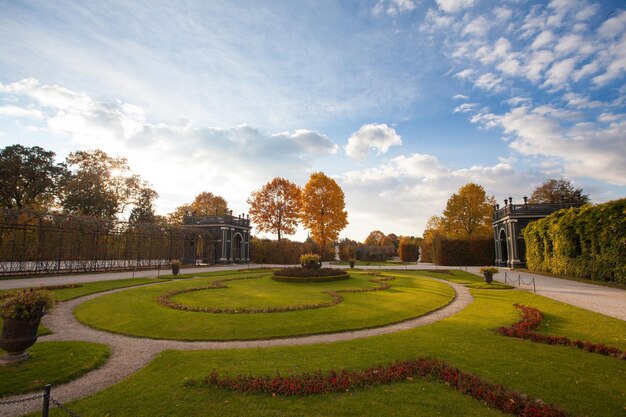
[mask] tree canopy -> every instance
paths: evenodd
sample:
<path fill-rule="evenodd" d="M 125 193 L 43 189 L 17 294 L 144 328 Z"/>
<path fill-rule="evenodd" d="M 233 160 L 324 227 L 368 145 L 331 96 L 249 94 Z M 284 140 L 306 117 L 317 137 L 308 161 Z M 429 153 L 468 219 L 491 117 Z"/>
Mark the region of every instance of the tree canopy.
<path fill-rule="evenodd" d="M 60 181 L 66 171 L 64 164 L 54 164 L 55 153 L 37 146 L 27 147 L 17 144 L 0 149 L 0 204 L 7 208 L 16 209 L 29 208 L 39 210 L 47 210 L 53 205 Z"/>
<path fill-rule="evenodd" d="M 149 190 L 153 192 L 148 184 L 137 175 L 132 173 L 126 159 L 122 157 L 112 157 L 98 149 L 91 151 L 77 151 L 69 154 L 66 160 L 69 171 L 63 180 L 61 196 L 61 204 L 65 212 L 104 218 L 111 218 L 124 212 L 128 206 L 137 204 L 143 194 L 150 194 Z"/>
<path fill-rule="evenodd" d="M 309 230 L 313 240 L 324 250 L 329 243 L 337 239 L 339 232 L 345 228 L 348 224 L 343 191 L 333 179 L 327 176 L 322 172 L 312 173 L 301 194 L 301 221 L 304 227 Z"/>
<path fill-rule="evenodd" d="M 578 203 L 585 204 L 590 202 L 588 195 L 583 194 L 583 189 L 575 189 L 569 180 L 561 178 L 562 179 L 550 179 L 545 182 L 536 188 L 529 199 L 529 203 L 535 204 L 544 203 L 558 204 L 559 203 Z"/>
<path fill-rule="evenodd" d="M 487 196 L 483 187 L 474 183 L 468 183 L 462 187 L 450 197 L 443 212 L 442 224 L 446 234 L 452 237 L 487 237 L 491 235 L 492 231 L 492 213 L 496 198 Z"/>
<path fill-rule="evenodd" d="M 200 193 L 194 198 L 193 202 L 179 206 L 171 213 L 167 216 L 169 224 L 182 224 L 183 218 L 187 213 L 194 214 L 198 216 L 207 216 L 222 215 L 228 213 L 228 204 L 224 198 L 211 192 L 204 191 Z"/>
<path fill-rule="evenodd" d="M 294 183 L 286 179 L 278 177 L 267 183 L 260 189 L 253 192 L 251 196 L 247 201 L 250 206 L 250 215 L 254 224 L 259 231 L 277 234 L 278 241 L 280 241 L 283 234 L 292 235 L 296 232 L 297 222 L 299 217 L 301 192 L 299 187 Z"/>
<path fill-rule="evenodd" d="M 365 240 L 364 244 L 366 245 L 375 246 L 381 246 L 383 241 L 384 240 L 386 236 L 385 235 L 382 231 L 378 230 L 375 230 L 371 232 L 370 233 Z"/>

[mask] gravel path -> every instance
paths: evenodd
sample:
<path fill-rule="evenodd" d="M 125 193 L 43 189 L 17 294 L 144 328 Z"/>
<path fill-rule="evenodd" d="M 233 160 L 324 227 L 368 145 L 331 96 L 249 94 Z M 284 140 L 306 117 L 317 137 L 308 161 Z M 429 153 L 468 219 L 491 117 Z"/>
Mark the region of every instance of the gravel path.
<path fill-rule="evenodd" d="M 184 350 L 201 350 L 238 349 L 279 346 L 292 346 L 342 341 L 392 333 L 427 325 L 451 316 L 461 311 L 474 300 L 466 286 L 442 280 L 437 280 L 453 287 L 456 295 L 452 302 L 440 309 L 417 318 L 382 327 L 337 333 L 267 340 L 210 342 L 192 342 L 138 338 L 114 334 L 90 328 L 78 322 L 72 313 L 76 306 L 86 301 L 103 295 L 126 290 L 125 288 L 89 295 L 59 304 L 52 314 L 44 317 L 44 322 L 55 334 L 41 337 L 41 341 L 78 340 L 107 344 L 111 349 L 111 355 L 103 366 L 71 382 L 53 387 L 52 396 L 63 403 L 94 394 L 120 381 L 145 366 L 162 351 L 167 349 Z M 4 406 L 0 410 L 0 417 L 17 416 L 41 409 L 41 400 Z M 28 394 L 1 398 L 1 400 L 13 400 L 30 396 Z"/>

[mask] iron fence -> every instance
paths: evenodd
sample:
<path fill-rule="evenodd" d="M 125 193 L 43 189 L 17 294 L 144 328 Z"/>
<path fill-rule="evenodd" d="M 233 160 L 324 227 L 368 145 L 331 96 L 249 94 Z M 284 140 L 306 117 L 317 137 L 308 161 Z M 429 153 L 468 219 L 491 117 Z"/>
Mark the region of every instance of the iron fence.
<path fill-rule="evenodd" d="M 167 266 L 172 259 L 196 259 L 196 255 L 187 252 L 207 252 L 199 245 L 203 240 L 198 231 L 186 226 L 175 227 L 156 224 L 134 224 L 126 222 L 68 215 L 55 213 L 44 213 L 22 210 L 1 210 L 0 215 L 0 276 L 31 275 L 139 269 Z M 201 254 L 197 258 L 211 262 Z M 205 238 L 206 244 L 211 243 Z"/>

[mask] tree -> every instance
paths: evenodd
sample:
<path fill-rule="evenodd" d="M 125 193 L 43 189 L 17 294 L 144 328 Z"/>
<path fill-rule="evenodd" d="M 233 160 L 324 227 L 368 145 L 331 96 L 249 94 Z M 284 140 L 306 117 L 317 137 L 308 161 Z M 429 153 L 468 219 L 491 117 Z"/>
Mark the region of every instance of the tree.
<path fill-rule="evenodd" d="M 496 198 L 487 196 L 483 187 L 474 183 L 468 183 L 460 188 L 457 193 L 453 194 L 447 202 L 446 207 L 443 213 L 443 227 L 446 233 L 450 237 L 472 237 L 474 238 L 491 236 L 492 230 L 492 213 Z"/>
<path fill-rule="evenodd" d="M 210 216 L 226 214 L 228 211 L 228 206 L 226 200 L 222 197 L 205 191 L 196 196 L 190 206 L 193 213 L 198 216 Z"/>
<path fill-rule="evenodd" d="M 548 203 L 554 204 L 565 203 L 576 203 L 585 204 L 590 202 L 588 195 L 582 194 L 583 190 L 581 189 L 575 189 L 569 180 L 563 179 L 549 179 L 534 190 L 528 202 L 533 204 Z"/>
<path fill-rule="evenodd" d="M 122 214 L 128 207 L 138 203 L 142 193 L 146 193 L 150 188 L 148 184 L 141 180 L 139 176 L 132 173 L 126 159 L 122 157 L 111 157 L 102 150 L 94 150 L 92 151 L 79 151 L 70 153 L 66 160 L 69 171 L 63 180 L 61 192 L 61 205 L 66 212 L 83 215 L 105 218 L 112 218 L 118 214 Z"/>
<path fill-rule="evenodd" d="M 251 196 L 247 201 L 250 206 L 249 212 L 253 222 L 258 230 L 262 232 L 276 233 L 280 243 L 282 234 L 292 235 L 296 232 L 297 222 L 299 215 L 301 189 L 294 183 L 286 179 L 277 177 L 263 186 L 260 190 L 254 191 Z"/>
<path fill-rule="evenodd" d="M 182 205 L 178 207 L 171 213 L 167 217 L 169 224 L 176 225 L 182 224 L 184 216 L 188 214 L 194 214 L 198 216 L 209 216 L 222 215 L 228 213 L 228 206 L 226 200 L 222 197 L 206 191 L 197 195 L 194 199 L 192 203 Z"/>
<path fill-rule="evenodd" d="M 129 223 L 155 223 L 157 220 L 154 210 L 154 202 L 158 197 L 158 193 L 151 188 L 145 187 L 139 193 L 139 195 L 134 207 L 131 211 L 129 218 Z"/>
<path fill-rule="evenodd" d="M 329 243 L 337 239 L 339 232 L 345 228 L 348 224 L 343 191 L 333 179 L 327 176 L 322 172 L 312 173 L 301 194 L 301 211 L 300 216 L 303 226 L 310 231 L 311 237 L 324 251 Z"/>
<path fill-rule="evenodd" d="M 9 209 L 15 209 L 29 208 L 39 210 L 47 210 L 52 206 L 58 189 L 59 181 L 66 171 L 64 164 L 54 164 L 55 153 L 37 146 L 31 147 L 26 147 L 17 144 L 3 148 L 0 152 L 0 204 Z"/>
<path fill-rule="evenodd" d="M 374 230 L 369 234 L 364 243 L 365 245 L 372 246 L 381 246 L 381 244 L 383 240 L 386 236 L 383 232 L 378 230 Z"/>

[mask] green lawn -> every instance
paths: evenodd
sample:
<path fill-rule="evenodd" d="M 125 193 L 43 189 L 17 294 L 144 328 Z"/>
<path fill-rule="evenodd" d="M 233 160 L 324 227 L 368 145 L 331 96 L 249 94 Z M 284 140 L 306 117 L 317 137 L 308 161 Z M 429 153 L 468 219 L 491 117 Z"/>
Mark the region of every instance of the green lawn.
<path fill-rule="evenodd" d="M 497 335 L 492 329 L 516 322 L 520 313 L 512 305 L 520 303 L 536 307 L 544 313 L 545 321 L 539 331 L 608 344 L 626 350 L 626 322 L 590 312 L 523 291 L 471 289 L 476 301 L 460 313 L 437 323 L 404 332 L 352 341 L 294 347 L 214 351 L 166 351 L 145 368 L 116 385 L 98 394 L 70 405 L 80 416 L 250 416 L 420 416 L 495 416 L 500 414 L 442 384 L 419 380 L 343 393 L 299 398 L 288 398 L 240 394 L 206 386 L 185 387 L 185 380 L 205 377 L 214 369 L 231 374 L 271 375 L 278 371 L 283 374 L 346 368 L 363 368 L 393 361 L 427 356 L 440 359 L 491 382 L 505 385 L 562 407 L 574 416 L 622 417 L 626 410 L 626 361 L 589 353 L 573 348 L 546 345 Z M 431 272 L 427 275 L 479 283 L 480 278 L 455 270 L 451 275 Z M 130 290 L 135 298 L 142 291 Z M 64 415 L 56 409 L 53 415 Z M 156 287 L 147 287 L 140 290 L 152 290 Z"/>
<path fill-rule="evenodd" d="M 45 384 L 58 384 L 68 381 L 102 365 L 110 354 L 109 348 L 104 345 L 85 342 L 38 342 L 28 350 L 30 358 L 24 361 L 0 367 L 0 396 L 42 390 Z"/>
<path fill-rule="evenodd" d="M 325 308 L 287 312 L 244 314 L 217 314 L 183 311 L 167 308 L 155 302 L 158 296 L 172 289 L 202 287 L 217 279 L 236 276 L 232 274 L 208 273 L 203 277 L 177 281 L 173 283 L 133 289 L 96 298 L 77 307 L 75 314 L 80 321 L 93 327 L 113 332 L 146 337 L 188 340 L 233 340 L 270 338 L 332 332 L 378 326 L 419 316 L 448 304 L 454 296 L 454 291 L 447 285 L 429 279 L 400 275 L 390 283 L 392 288 L 382 291 L 359 293 L 342 293 L 344 301 L 337 305 Z M 286 283 L 271 281 L 271 271 L 241 272 L 239 276 L 261 276 L 261 278 L 226 282 L 227 288 L 196 291 L 175 296 L 175 301 L 197 306 L 248 307 L 286 306 L 318 303 L 330 301 L 330 296 L 323 291 L 365 288 L 374 288 L 379 285 L 367 281 L 377 278 L 364 272 L 353 272 L 348 280 L 324 283 Z"/>

